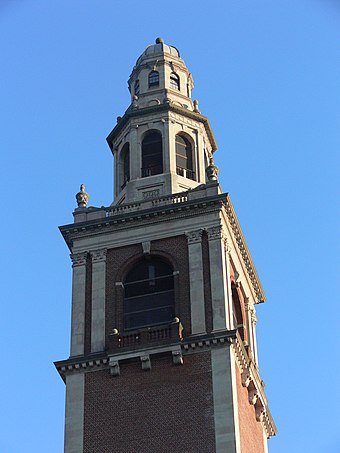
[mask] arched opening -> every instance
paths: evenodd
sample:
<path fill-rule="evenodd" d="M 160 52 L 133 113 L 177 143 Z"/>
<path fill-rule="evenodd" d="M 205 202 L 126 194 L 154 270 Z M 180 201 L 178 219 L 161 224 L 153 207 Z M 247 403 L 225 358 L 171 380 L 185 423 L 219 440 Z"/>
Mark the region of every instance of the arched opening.
<path fill-rule="evenodd" d="M 162 259 L 157 257 L 151 258 L 144 258 L 135 265 L 127 274 L 124 284 L 124 329 L 126 330 L 172 322 L 175 315 L 174 280 L 172 267 Z"/>
<path fill-rule="evenodd" d="M 240 301 L 236 286 L 233 282 L 231 285 L 232 295 L 232 304 L 233 324 L 233 328 L 239 330 L 242 340 L 244 340 L 244 323 L 242 314 L 242 310 Z"/>
<path fill-rule="evenodd" d="M 156 87 L 160 86 L 159 85 L 159 72 L 157 71 L 152 71 L 149 73 L 148 80 L 148 84 L 149 88 Z"/>
<path fill-rule="evenodd" d="M 192 146 L 189 140 L 185 137 L 181 135 L 176 135 L 175 141 L 176 157 L 176 170 L 177 174 L 185 177 L 189 179 L 196 180 L 195 172 L 193 170 L 193 157 Z"/>
<path fill-rule="evenodd" d="M 121 177 L 120 179 L 121 183 L 121 189 L 123 189 L 128 181 L 130 180 L 130 160 L 129 143 L 126 143 L 123 147 L 120 156 Z"/>
<path fill-rule="evenodd" d="M 175 73 L 171 73 L 170 76 L 170 88 L 174 89 L 179 91 L 180 89 L 180 81 L 179 76 Z"/>
<path fill-rule="evenodd" d="M 156 132 L 151 132 L 143 139 L 142 144 L 142 177 L 152 176 L 163 172 L 163 164 L 162 141 L 162 137 L 160 133 Z"/>

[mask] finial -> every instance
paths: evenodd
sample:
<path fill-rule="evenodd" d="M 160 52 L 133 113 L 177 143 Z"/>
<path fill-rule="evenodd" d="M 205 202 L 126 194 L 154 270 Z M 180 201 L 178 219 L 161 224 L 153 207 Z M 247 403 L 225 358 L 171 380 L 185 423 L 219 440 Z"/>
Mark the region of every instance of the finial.
<path fill-rule="evenodd" d="M 84 184 L 81 184 L 80 189 L 80 193 L 79 191 L 76 195 L 77 205 L 78 203 L 78 208 L 86 208 L 88 203 L 89 195 L 85 192 L 85 188 Z"/>
<path fill-rule="evenodd" d="M 198 100 L 194 100 L 193 105 L 194 103 L 194 111 L 198 113 L 200 113 L 200 111 L 198 105 L 199 104 Z"/>
<path fill-rule="evenodd" d="M 214 162 L 213 157 L 210 157 L 209 161 L 209 165 L 206 169 L 206 171 L 207 177 L 209 181 L 217 181 L 218 179 L 219 168 L 216 166 L 215 166 Z"/>
<path fill-rule="evenodd" d="M 157 44 L 164 43 L 164 42 L 163 38 L 159 37 L 158 38 L 157 37 L 155 41 L 156 43 Z"/>

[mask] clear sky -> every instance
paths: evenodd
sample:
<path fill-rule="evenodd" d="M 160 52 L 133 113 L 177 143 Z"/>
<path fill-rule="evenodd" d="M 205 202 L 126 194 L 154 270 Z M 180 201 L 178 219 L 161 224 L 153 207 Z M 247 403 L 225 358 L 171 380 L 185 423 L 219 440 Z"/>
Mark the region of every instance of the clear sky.
<path fill-rule="evenodd" d="M 112 157 L 105 138 L 129 104 L 127 80 L 138 56 L 158 36 L 179 49 L 195 81 L 193 97 L 199 99 L 201 112 L 209 118 L 219 146 L 214 158 L 220 169 L 220 184 L 231 196 L 267 296 L 267 302 L 257 307 L 260 371 L 265 383 L 271 411 L 279 431 L 278 436 L 269 442 L 269 453 L 334 453 L 340 451 L 339 344 L 338 238 L 336 234 L 339 190 L 339 82 L 340 2 L 333 0 L 243 0 L 162 2 L 122 0 L 0 0 L 0 119 L 1 249 L 2 309 L 0 336 L 1 351 L 0 390 L 1 394 L 0 453 L 61 453 L 63 448 L 64 385 L 53 366 L 53 361 L 68 358 L 71 302 L 71 264 L 68 250 L 56 226 L 72 222 L 72 213 L 80 183 L 84 183 L 93 206 L 109 205 L 112 201 L 113 184 Z"/>

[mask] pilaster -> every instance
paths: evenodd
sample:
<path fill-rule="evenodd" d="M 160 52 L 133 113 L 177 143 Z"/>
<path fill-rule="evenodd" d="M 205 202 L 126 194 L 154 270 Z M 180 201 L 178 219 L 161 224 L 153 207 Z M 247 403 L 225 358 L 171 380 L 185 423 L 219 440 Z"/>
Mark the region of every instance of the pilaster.
<path fill-rule="evenodd" d="M 228 289 L 227 266 L 225 252 L 225 237 L 221 225 L 207 229 L 209 245 L 209 256 L 210 266 L 211 284 L 213 319 L 213 330 L 216 331 L 223 329 L 230 329 L 228 294 Z"/>
<path fill-rule="evenodd" d="M 74 373 L 66 375 L 66 399 L 65 424 L 64 453 L 83 453 L 84 412 L 84 383 L 85 377 L 83 373 L 72 374 Z"/>
<path fill-rule="evenodd" d="M 91 352 L 103 351 L 105 347 L 105 289 L 106 267 L 106 249 L 103 249 L 91 252 L 92 262 L 92 306 L 91 329 Z"/>
<path fill-rule="evenodd" d="M 82 355 L 84 354 L 85 326 L 85 313 L 86 271 L 86 266 L 87 252 L 81 253 L 71 254 L 71 258 L 73 263 L 72 290 L 72 309 L 71 332 L 71 347 L 70 354 L 71 356 Z"/>
<path fill-rule="evenodd" d="M 202 247 L 202 236 L 203 230 L 200 229 L 186 233 L 188 243 L 189 265 L 190 294 L 191 310 L 191 328 L 192 334 L 206 333 L 205 312 L 204 289 L 203 270 Z"/>
<path fill-rule="evenodd" d="M 229 346 L 222 348 L 211 350 L 214 405 L 215 429 L 216 453 L 240 453 L 240 440 L 237 409 L 237 401 L 235 375 L 235 362 Z"/>
<path fill-rule="evenodd" d="M 256 334 L 256 327 L 257 319 L 255 309 L 253 306 L 249 311 L 251 327 L 252 338 L 253 348 L 253 352 L 254 358 L 256 363 L 258 363 L 257 349 Z"/>

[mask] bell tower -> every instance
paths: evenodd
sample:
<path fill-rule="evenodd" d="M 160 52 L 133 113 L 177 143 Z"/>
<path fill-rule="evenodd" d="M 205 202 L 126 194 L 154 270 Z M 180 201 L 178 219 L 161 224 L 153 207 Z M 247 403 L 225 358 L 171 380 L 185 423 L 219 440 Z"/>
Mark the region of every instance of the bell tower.
<path fill-rule="evenodd" d="M 177 49 L 157 37 L 156 44 L 148 46 L 136 62 L 128 82 L 132 102 L 106 139 L 114 158 L 114 200 L 110 206 L 98 208 L 88 206 L 89 197 L 83 184 L 76 196 L 78 206 L 74 212 L 74 223 L 59 228 L 71 252 L 73 272 L 72 297 L 71 344 L 69 359 L 54 363 L 66 385 L 65 453 L 119 452 L 256 453 L 267 452 L 267 439 L 276 433 L 259 371 L 256 337 L 256 305 L 265 301 L 264 293 L 229 195 L 221 190 L 212 154 L 218 149 L 208 119 L 200 113 L 197 101 L 192 100 L 193 79 Z"/>
<path fill-rule="evenodd" d="M 165 44 L 161 38 L 157 38 L 156 44 L 148 46 L 138 59 L 129 78 L 128 84 L 131 95 L 131 104 L 123 117 L 118 117 L 116 126 L 107 138 L 114 157 L 115 186 L 114 190 L 115 204 L 118 204 L 149 199 L 193 189 L 206 182 L 206 174 L 205 170 L 208 165 L 209 158 L 216 149 L 216 143 L 208 120 L 200 114 L 197 101 L 192 102 L 191 93 L 193 86 L 193 79 L 176 48 Z"/>

